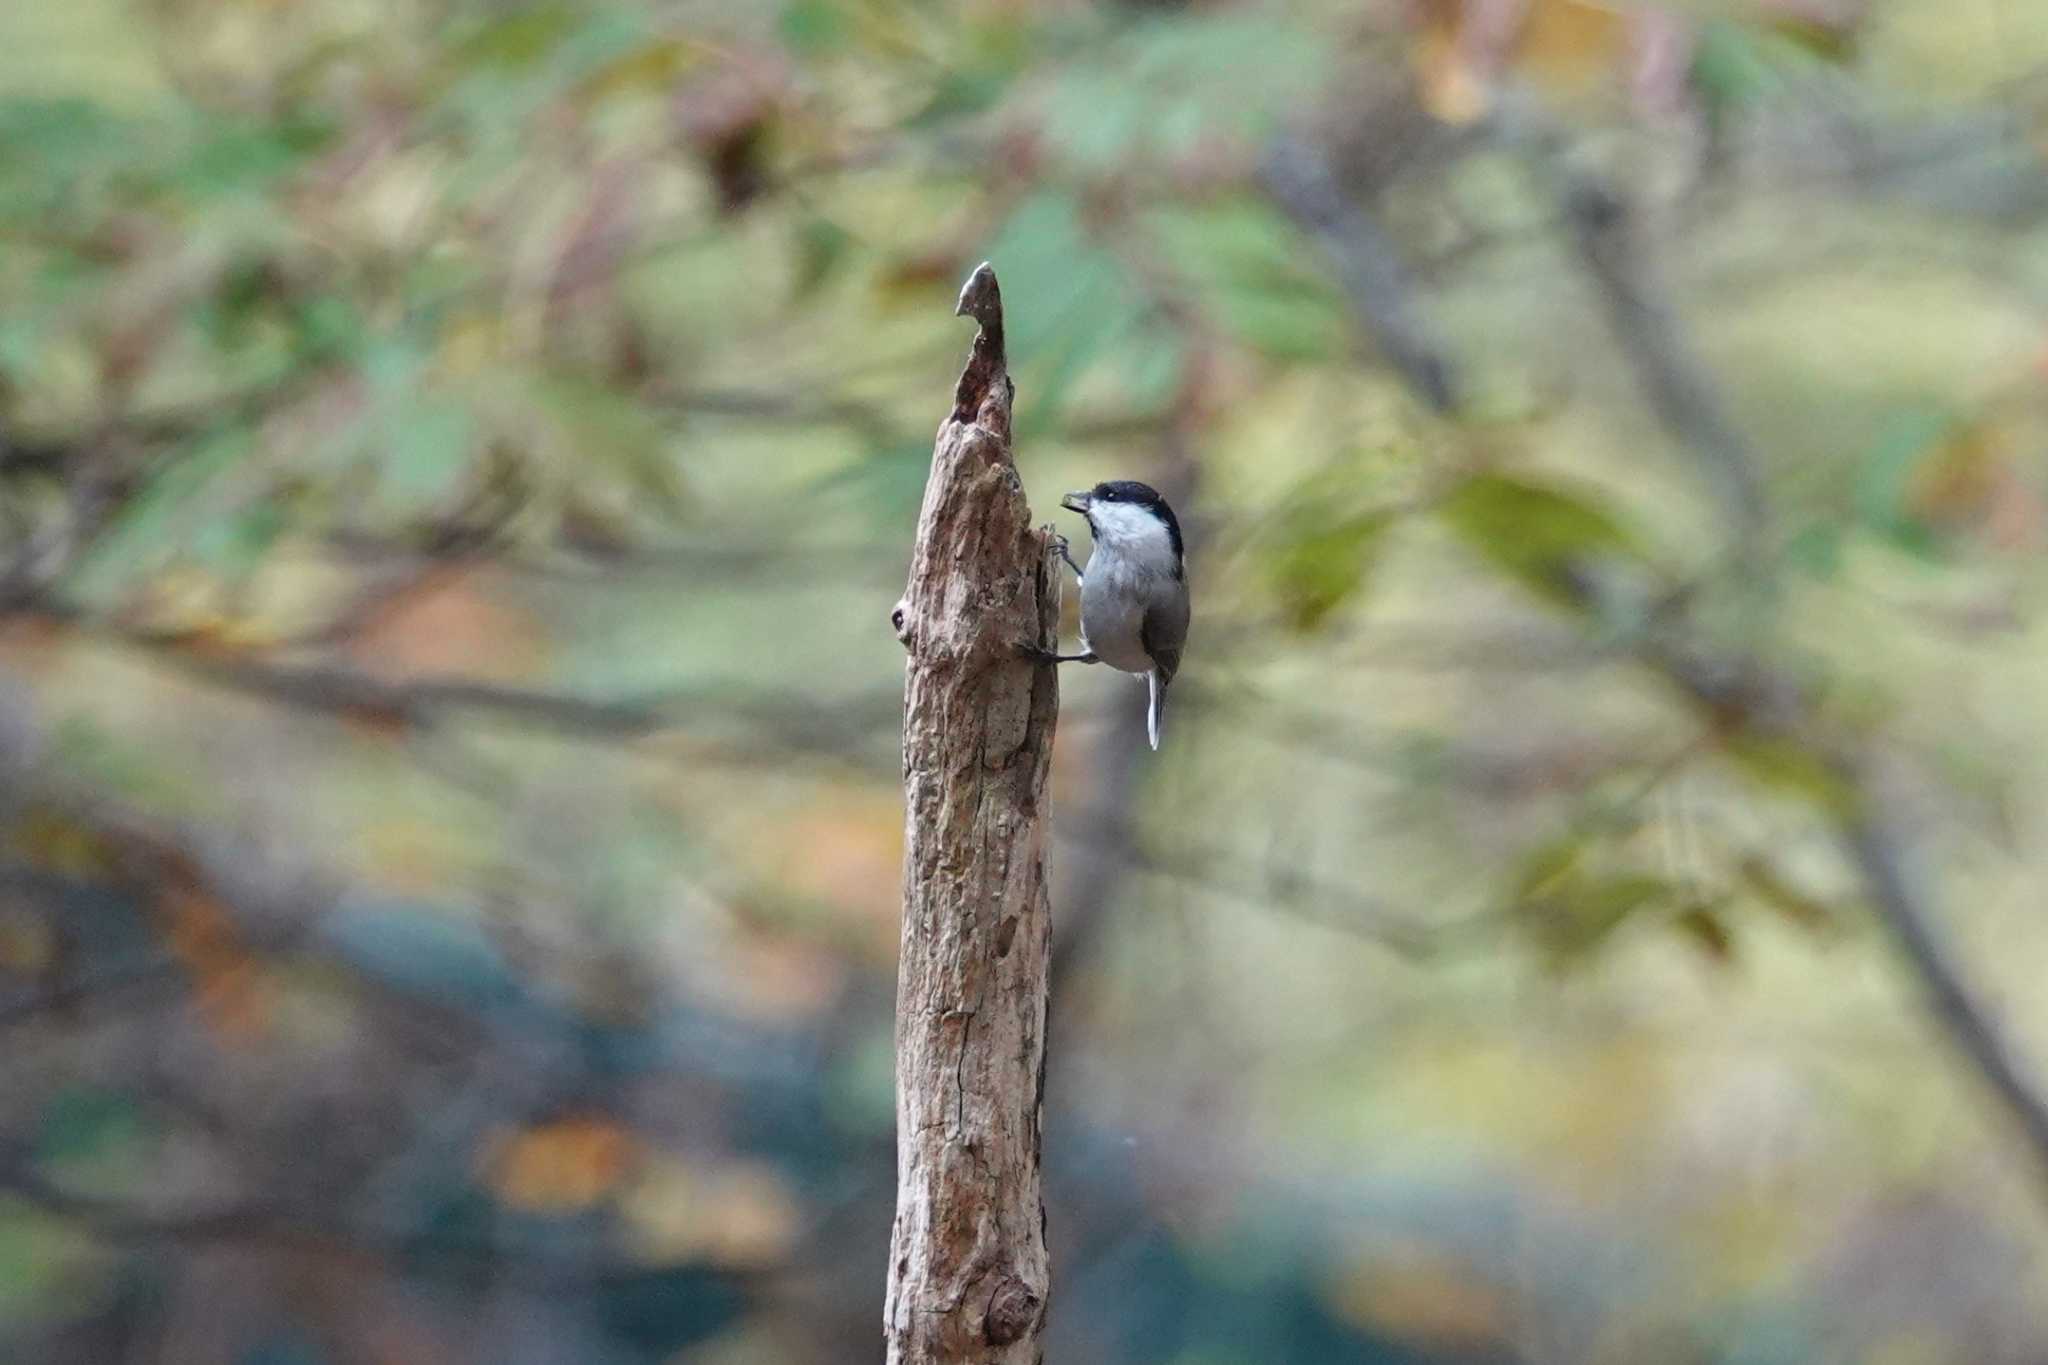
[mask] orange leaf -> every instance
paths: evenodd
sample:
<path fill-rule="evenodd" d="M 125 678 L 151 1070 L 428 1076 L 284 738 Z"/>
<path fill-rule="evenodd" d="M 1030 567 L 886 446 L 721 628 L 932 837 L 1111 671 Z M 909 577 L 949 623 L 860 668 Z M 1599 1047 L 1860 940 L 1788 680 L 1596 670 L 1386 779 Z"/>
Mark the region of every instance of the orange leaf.
<path fill-rule="evenodd" d="M 269 1013 L 269 982 L 260 959 L 250 951 L 223 905 L 200 887 L 173 883 L 159 895 L 158 909 L 167 943 L 192 977 L 197 987 L 197 1005 L 208 1023 L 226 1042 L 248 1043 L 266 1027 Z"/>
<path fill-rule="evenodd" d="M 426 676 L 461 676 L 508 682 L 530 677 L 546 658 L 544 631 L 527 613 L 490 597 L 473 568 L 461 565 L 439 566 L 364 611 L 345 647 L 347 658 L 380 677 L 398 679 Z"/>
<path fill-rule="evenodd" d="M 1640 18 L 1621 8 L 1588 0 L 1419 0 L 1415 41 L 1411 59 L 1423 104 L 1435 117 L 1452 124 L 1470 123 L 1488 112 L 1494 92 L 1509 74 L 1554 96 L 1577 95 L 1603 83 L 1618 87 L 1630 57 L 1632 27 Z"/>

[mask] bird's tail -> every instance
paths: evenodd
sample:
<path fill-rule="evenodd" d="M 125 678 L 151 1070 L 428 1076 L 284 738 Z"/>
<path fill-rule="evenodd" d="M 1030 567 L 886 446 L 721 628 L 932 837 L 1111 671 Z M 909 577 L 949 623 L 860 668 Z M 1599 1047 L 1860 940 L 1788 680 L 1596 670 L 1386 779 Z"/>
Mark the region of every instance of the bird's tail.
<path fill-rule="evenodd" d="M 1147 673 L 1148 689 L 1148 706 L 1147 719 L 1148 737 L 1151 749 L 1155 751 L 1159 748 L 1159 739 L 1167 682 L 1156 668 Z"/>

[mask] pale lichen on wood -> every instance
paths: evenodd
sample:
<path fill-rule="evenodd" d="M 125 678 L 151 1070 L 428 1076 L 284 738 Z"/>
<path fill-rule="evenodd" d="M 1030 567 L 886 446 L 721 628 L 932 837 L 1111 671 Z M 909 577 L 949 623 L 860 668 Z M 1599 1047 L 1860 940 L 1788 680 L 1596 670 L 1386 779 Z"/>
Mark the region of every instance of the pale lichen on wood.
<path fill-rule="evenodd" d="M 1000 290 L 986 263 L 967 280 L 957 311 L 980 325 L 950 413 L 938 432 L 906 593 L 890 618 L 908 653 L 903 750 L 907 832 L 897 1023 L 898 1200 L 889 1265 L 885 1333 L 891 1365 L 1030 1365 L 1038 1361 L 1049 1288 L 1040 1161 L 1050 922 L 1045 862 L 1049 811 L 1044 797 L 1057 711 L 1057 669 L 1032 662 L 1020 647 L 1054 645 L 1061 583 L 1050 528 L 1034 528 L 1010 447 L 1013 388 L 1005 367 Z"/>

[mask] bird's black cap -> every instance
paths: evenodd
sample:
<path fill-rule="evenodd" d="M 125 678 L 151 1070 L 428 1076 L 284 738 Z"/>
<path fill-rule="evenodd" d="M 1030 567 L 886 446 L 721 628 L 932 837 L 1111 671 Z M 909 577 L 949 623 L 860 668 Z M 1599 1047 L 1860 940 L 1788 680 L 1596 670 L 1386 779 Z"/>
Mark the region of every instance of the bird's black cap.
<path fill-rule="evenodd" d="M 1129 503 L 1149 508 L 1163 521 L 1167 529 L 1177 559 L 1184 559 L 1182 533 L 1175 514 L 1160 493 L 1149 485 L 1136 480 L 1118 480 L 1099 483 L 1090 491 L 1091 500 Z"/>

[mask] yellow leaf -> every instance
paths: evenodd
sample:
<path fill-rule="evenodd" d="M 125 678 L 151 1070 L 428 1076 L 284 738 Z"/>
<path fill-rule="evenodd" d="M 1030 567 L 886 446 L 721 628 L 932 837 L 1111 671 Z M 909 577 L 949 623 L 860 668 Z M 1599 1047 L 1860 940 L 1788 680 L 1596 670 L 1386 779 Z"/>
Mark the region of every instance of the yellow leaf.
<path fill-rule="evenodd" d="M 733 1160 L 707 1169 L 671 1159 L 649 1167 L 641 1181 L 622 1200 L 622 1210 L 637 1254 L 646 1260 L 662 1262 L 700 1258 L 725 1266 L 756 1266 L 772 1264 L 786 1257 L 798 1237 L 802 1210 L 777 1171 L 763 1164 Z"/>
<path fill-rule="evenodd" d="M 442 328 L 438 360 L 443 371 L 453 377 L 465 377 L 487 373 L 506 351 L 503 321 L 499 315 L 477 312 L 460 317 Z"/>
<path fill-rule="evenodd" d="M 1437 507 L 1441 520 L 1473 549 L 1529 590 L 1560 606 L 1580 607 L 1576 577 L 1603 562 L 1622 561 L 1640 564 L 1646 559 L 1632 534 L 1593 493 L 1495 474 L 1477 474 L 1465 480 L 1445 495 Z"/>
<path fill-rule="evenodd" d="M 646 44 L 613 60 L 594 71 L 582 82 L 585 95 L 599 98 L 634 92 L 662 93 L 668 91 L 682 75 L 703 63 L 708 48 L 700 41 L 675 38 L 664 38 Z"/>
<path fill-rule="evenodd" d="M 640 1159 L 639 1141 L 614 1120 L 602 1115 L 568 1116 L 501 1137 L 484 1154 L 482 1177 L 493 1194 L 508 1206 L 530 1213 L 561 1214 L 585 1209 L 614 1192 Z"/>
<path fill-rule="evenodd" d="M 100 833 L 56 810 L 46 807 L 31 807 L 18 822 L 11 842 L 39 868 L 57 874 L 83 878 L 103 874 L 117 866 L 117 853 Z"/>
<path fill-rule="evenodd" d="M 1801 799 L 1832 813 L 1843 813 L 1855 808 L 1855 791 L 1837 765 L 1825 755 L 1788 739 L 1750 733 L 1731 734 L 1725 742 L 1725 753 L 1753 779 L 1781 793 Z"/>
<path fill-rule="evenodd" d="M 1511 60 L 1516 74 L 1556 94 L 1577 93 L 1619 77 L 1629 53 L 1631 16 L 1626 8 L 1580 0 L 1529 0 Z"/>

